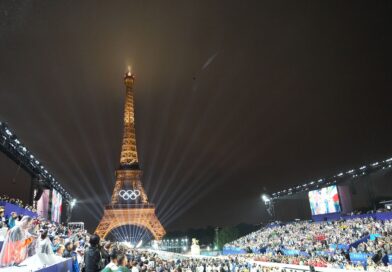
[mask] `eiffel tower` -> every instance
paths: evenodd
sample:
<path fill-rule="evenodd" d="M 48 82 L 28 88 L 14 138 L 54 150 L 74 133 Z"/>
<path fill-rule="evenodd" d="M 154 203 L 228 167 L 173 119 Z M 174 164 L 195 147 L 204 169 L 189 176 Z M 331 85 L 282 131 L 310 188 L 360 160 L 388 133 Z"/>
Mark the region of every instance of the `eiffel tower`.
<path fill-rule="evenodd" d="M 133 88 L 135 79 L 134 75 L 129 70 L 124 77 L 124 81 L 126 88 L 126 94 L 124 110 L 124 129 L 120 161 L 120 165 L 115 173 L 116 181 L 113 192 L 110 205 L 106 206 L 103 216 L 95 231 L 101 238 L 105 238 L 111 231 L 123 226 L 133 225 L 143 229 L 147 229 L 151 233 L 155 240 L 161 240 L 166 233 L 155 213 L 155 206 L 149 202 L 141 182 L 142 172 L 139 166 L 136 144 L 134 108 L 134 92 Z"/>

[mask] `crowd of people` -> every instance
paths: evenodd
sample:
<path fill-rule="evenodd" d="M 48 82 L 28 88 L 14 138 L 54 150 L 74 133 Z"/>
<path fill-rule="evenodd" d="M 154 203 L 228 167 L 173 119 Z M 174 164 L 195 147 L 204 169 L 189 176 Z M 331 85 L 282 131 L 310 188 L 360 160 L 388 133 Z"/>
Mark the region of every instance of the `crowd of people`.
<path fill-rule="evenodd" d="M 257 260 L 272 262 L 283 262 L 281 263 L 312 265 L 322 267 L 327 267 L 353 269 L 369 269 L 377 267 L 377 270 L 386 265 L 380 260 L 386 256 L 392 254 L 392 220 L 380 221 L 376 220 L 370 217 L 347 220 L 320 222 L 300 221 L 287 224 L 277 224 L 264 228 L 245 236 L 226 245 L 228 247 L 258 249 Z M 365 263 L 350 261 L 350 253 L 363 253 L 368 254 L 367 262 Z"/>
<path fill-rule="evenodd" d="M 95 272 L 99 271 L 110 272 L 120 271 L 139 272 L 180 272 L 184 271 L 191 272 L 250 272 L 281 271 L 276 268 L 266 267 L 250 263 L 245 257 L 203 258 L 192 258 L 188 257 L 174 258 L 167 258 L 154 253 L 129 248 L 127 244 L 107 241 L 101 239 L 96 235 L 92 235 L 79 228 L 71 229 L 63 225 L 53 223 L 46 220 L 42 220 L 28 216 L 22 216 L 12 213 L 13 221 L 6 217 L 3 222 L 4 236 L 2 249 L 0 253 L 0 267 L 6 267 L 14 265 L 38 263 L 48 265 L 71 258 L 73 272 Z M 9 226 L 8 222 L 13 222 Z"/>
<path fill-rule="evenodd" d="M 6 195 L 2 195 L 1 197 L 0 195 L 0 202 L 9 202 L 7 203 L 18 205 L 20 207 L 25 209 L 29 211 L 36 212 L 37 212 L 35 208 L 33 206 L 23 203 L 23 201 L 17 198 L 13 198 Z"/>
<path fill-rule="evenodd" d="M 392 271 L 392 267 L 385 266 L 381 259 L 384 255 L 392 255 L 392 220 L 379 221 L 370 217 L 336 221 L 321 222 L 299 221 L 286 224 L 274 224 L 249 234 L 226 245 L 228 247 L 255 249 L 253 253 L 244 254 L 239 256 L 228 256 L 216 258 L 194 258 L 188 257 L 174 258 L 166 258 L 156 253 L 131 249 L 126 244 L 102 240 L 96 235 L 92 235 L 80 228 L 71 228 L 42 219 L 19 215 L 14 212 L 8 217 L 4 217 L 4 209 L 0 208 L 0 240 L 3 244 L 0 254 L 0 267 L 18 265 L 26 261 L 37 262 L 48 265 L 71 258 L 73 272 L 121 271 L 140 272 L 244 272 L 289 271 L 278 267 L 264 266 L 258 262 L 335 268 L 351 270 Z M 365 253 L 369 256 L 366 263 L 357 263 L 350 261 L 349 253 Z M 2 197 L 3 202 L 11 199 Z M 13 203 L 19 203 L 14 198 Z"/>
<path fill-rule="evenodd" d="M 20 264 L 30 259 L 29 263 L 40 261 L 48 264 L 52 261 L 57 262 L 65 258 L 72 258 L 72 272 L 96 272 L 100 271 L 107 272 L 229 272 L 262 272 L 283 271 L 250 263 L 243 257 L 210 258 L 172 257 L 164 257 L 156 253 L 130 248 L 127 244 L 102 240 L 99 236 L 90 234 L 80 229 L 73 230 L 61 225 L 56 225 L 46 221 L 40 221 L 25 215 L 13 228 L 8 231 L 0 256 L 0 265 L 3 267 Z"/>
<path fill-rule="evenodd" d="M 88 236 L 86 232 L 80 229 L 73 230 L 63 225 L 50 222 L 44 219 L 34 218 L 13 211 L 7 216 L 5 216 L 4 206 L 0 206 L 0 241 L 1 245 L 0 260 L 0 267 L 6 267 L 20 264 L 27 261 L 32 262 L 38 262 L 44 265 L 49 265 L 70 257 L 75 260 L 73 263 L 74 271 L 80 271 L 78 265 L 83 257 L 81 253 L 84 246 L 85 240 Z M 22 208 L 29 211 L 35 211 L 31 206 L 25 205 L 21 200 L 3 195 L 0 200 L 3 204 L 9 203 L 17 205 Z M 40 260 L 34 259 L 39 258 Z"/>
<path fill-rule="evenodd" d="M 163 256 L 158 253 L 148 251 L 144 251 L 132 249 L 130 250 L 114 248 L 111 253 L 111 262 L 103 271 L 107 272 L 114 271 L 148 272 L 262 272 L 287 271 L 276 268 L 263 266 L 254 262 L 249 262 L 248 258 L 236 256 L 220 258 L 216 257 L 201 258 L 181 256 L 174 255 L 169 257 L 167 255 Z"/>
<path fill-rule="evenodd" d="M 39 258 L 43 265 L 49 265 L 57 262 L 63 258 L 71 257 L 75 260 L 73 263 L 76 271 L 82 257 L 81 252 L 83 248 L 87 233 L 81 229 L 72 230 L 62 225 L 51 223 L 45 220 L 35 219 L 29 216 L 23 216 L 20 220 L 17 215 L 15 221 L 6 220 L 6 222 L 14 222 L 10 225 L 1 222 L 2 231 L 0 235 L 0 239 L 3 243 L 0 255 L 0 267 L 5 267 L 15 265 L 19 265 L 30 257 Z M 33 259 L 30 262 L 39 260 Z"/>

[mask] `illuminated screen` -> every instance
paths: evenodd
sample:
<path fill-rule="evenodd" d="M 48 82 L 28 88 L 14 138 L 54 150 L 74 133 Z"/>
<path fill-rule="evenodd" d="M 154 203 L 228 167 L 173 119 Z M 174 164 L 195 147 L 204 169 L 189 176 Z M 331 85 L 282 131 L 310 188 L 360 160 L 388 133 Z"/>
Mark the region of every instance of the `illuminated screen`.
<path fill-rule="evenodd" d="M 40 198 L 37 202 L 37 211 L 38 217 L 48 219 L 49 203 L 50 194 L 50 190 L 43 190 L 43 192 Z"/>
<path fill-rule="evenodd" d="M 60 223 L 61 214 L 62 208 L 62 197 L 60 193 L 55 190 L 53 190 L 52 195 L 52 199 L 51 216 L 51 220 L 55 222 Z"/>
<path fill-rule="evenodd" d="M 334 184 L 333 186 L 326 187 L 318 190 L 310 191 L 308 193 L 311 211 L 313 215 L 325 214 L 332 213 L 341 212 L 339 197 L 337 188 Z"/>

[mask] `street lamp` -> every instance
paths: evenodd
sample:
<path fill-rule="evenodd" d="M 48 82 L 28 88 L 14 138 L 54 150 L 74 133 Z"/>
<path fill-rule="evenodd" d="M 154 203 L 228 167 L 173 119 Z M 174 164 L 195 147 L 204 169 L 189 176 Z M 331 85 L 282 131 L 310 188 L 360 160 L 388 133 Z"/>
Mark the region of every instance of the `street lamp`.
<path fill-rule="evenodd" d="M 261 197 L 267 209 L 268 214 L 271 216 L 273 222 L 275 219 L 274 206 L 273 199 L 269 196 L 271 195 L 266 194 L 262 194 Z"/>
<path fill-rule="evenodd" d="M 72 211 L 74 207 L 75 206 L 77 201 L 76 199 L 72 199 L 72 201 L 70 202 L 68 202 L 67 215 L 66 221 L 67 223 L 70 222 L 72 214 Z"/>
<path fill-rule="evenodd" d="M 71 205 L 71 209 L 75 207 L 74 206 L 76 205 L 77 200 L 75 199 L 73 199 L 70 204 Z"/>
<path fill-rule="evenodd" d="M 261 197 L 263 201 L 265 204 L 266 204 L 270 203 L 271 199 L 269 196 L 270 195 L 264 194 L 263 193 Z"/>

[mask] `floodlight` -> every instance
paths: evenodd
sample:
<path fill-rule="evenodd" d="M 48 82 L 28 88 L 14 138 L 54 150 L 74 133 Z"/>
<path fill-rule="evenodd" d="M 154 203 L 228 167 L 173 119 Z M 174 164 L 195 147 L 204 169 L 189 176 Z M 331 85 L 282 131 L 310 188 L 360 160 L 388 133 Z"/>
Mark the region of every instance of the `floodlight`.
<path fill-rule="evenodd" d="M 136 248 L 138 248 L 142 246 L 143 241 L 141 239 L 136 246 Z"/>
<path fill-rule="evenodd" d="M 265 203 L 269 203 L 271 200 L 269 196 L 265 194 L 264 193 L 261 197 L 262 199 Z"/>
<path fill-rule="evenodd" d="M 73 199 L 70 204 L 71 206 L 72 209 L 76 204 L 76 199 Z"/>

